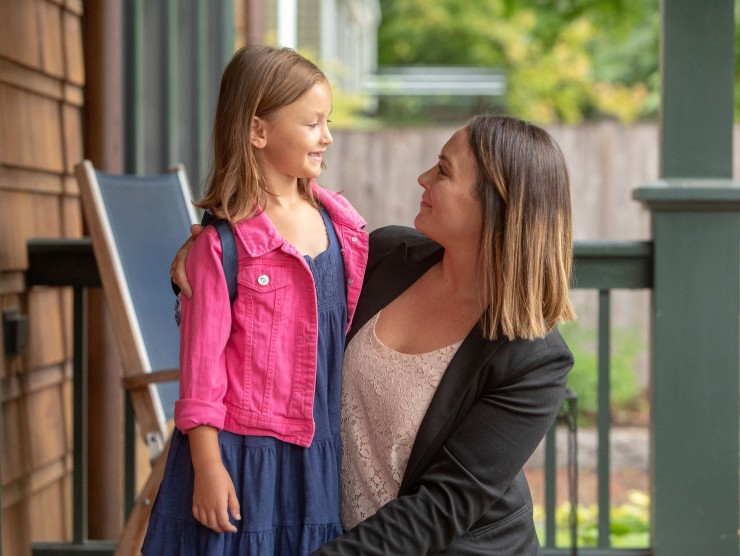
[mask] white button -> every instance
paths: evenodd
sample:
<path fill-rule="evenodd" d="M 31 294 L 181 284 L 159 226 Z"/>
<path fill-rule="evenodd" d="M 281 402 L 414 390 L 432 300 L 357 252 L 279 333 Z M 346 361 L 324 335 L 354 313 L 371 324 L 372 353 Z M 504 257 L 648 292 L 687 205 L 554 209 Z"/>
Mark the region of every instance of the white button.
<path fill-rule="evenodd" d="M 358 240 L 358 238 L 353 236 L 352 238 L 351 236 L 351 242 L 357 242 Z"/>
<path fill-rule="evenodd" d="M 268 276 L 263 274 L 264 275 L 260 275 L 257 279 L 258 284 L 262 286 L 265 286 L 269 284 L 270 280 Z"/>
<path fill-rule="evenodd" d="M 348 279 L 348 281 L 347 281 L 349 285 L 352 285 L 353 283 L 353 279 Z"/>

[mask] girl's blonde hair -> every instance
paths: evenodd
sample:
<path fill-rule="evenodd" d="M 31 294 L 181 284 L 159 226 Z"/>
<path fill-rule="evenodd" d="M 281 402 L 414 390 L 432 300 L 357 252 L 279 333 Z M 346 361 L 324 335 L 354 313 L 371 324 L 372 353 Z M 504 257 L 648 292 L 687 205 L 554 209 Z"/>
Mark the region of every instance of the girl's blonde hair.
<path fill-rule="evenodd" d="M 197 207 L 208 209 L 217 216 L 226 218 L 232 223 L 252 216 L 264 202 L 267 189 L 263 171 L 250 140 L 251 125 L 254 117 L 267 119 L 280 109 L 292 103 L 318 83 L 328 83 L 326 76 L 316 65 L 291 49 L 265 46 L 248 46 L 240 49 L 235 53 L 222 76 L 212 136 L 213 158 L 209 183 L 204 197 L 195 203 Z M 299 192 L 315 206 L 316 202 L 312 193 L 309 179 L 298 178 Z"/>
<path fill-rule="evenodd" d="M 487 307 L 481 321 L 484 335 L 490 339 L 499 337 L 532 339 L 546 335 L 557 323 L 571 320 L 576 317 L 568 296 L 572 265 L 572 221 L 568 171 L 561 151 L 551 136 L 544 130 L 528 122 L 505 116 L 484 114 L 473 117 L 467 124 L 469 143 L 476 160 L 478 176 L 475 190 L 482 202 L 483 218 L 479 258 L 482 285 Z"/>

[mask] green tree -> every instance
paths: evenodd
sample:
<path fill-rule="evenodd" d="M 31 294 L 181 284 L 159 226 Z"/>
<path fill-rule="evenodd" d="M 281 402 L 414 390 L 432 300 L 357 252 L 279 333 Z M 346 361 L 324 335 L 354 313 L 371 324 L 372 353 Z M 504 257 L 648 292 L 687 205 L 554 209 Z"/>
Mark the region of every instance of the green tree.
<path fill-rule="evenodd" d="M 499 67 L 506 73 L 508 81 L 505 106 L 510 113 L 542 123 L 576 123 L 586 118 L 608 115 L 626 121 L 655 117 L 658 106 L 658 0 L 466 0 L 381 0 L 383 18 L 379 32 L 379 64 L 384 65 L 460 65 Z"/>

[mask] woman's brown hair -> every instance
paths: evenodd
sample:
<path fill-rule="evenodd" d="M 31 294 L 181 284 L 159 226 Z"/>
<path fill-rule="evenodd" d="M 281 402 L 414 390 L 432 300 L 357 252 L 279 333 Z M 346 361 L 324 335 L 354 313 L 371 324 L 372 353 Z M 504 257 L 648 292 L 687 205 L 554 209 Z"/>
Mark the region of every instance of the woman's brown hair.
<path fill-rule="evenodd" d="M 572 263 L 572 221 L 569 177 L 564 157 L 552 137 L 544 130 L 528 122 L 507 116 L 483 114 L 472 118 L 467 125 L 469 143 L 477 163 L 478 178 L 474 189 L 481 199 L 483 215 L 479 260 L 482 286 L 487 306 L 481 321 L 484 335 L 491 340 L 502 335 L 510 339 L 544 337 L 557 323 L 575 319 L 575 313 L 568 297 Z"/>
<path fill-rule="evenodd" d="M 212 168 L 208 186 L 204 197 L 194 204 L 199 207 L 208 209 L 217 216 L 226 218 L 232 223 L 254 215 L 260 205 L 264 205 L 266 190 L 265 178 L 255 150 L 250 141 L 250 131 L 254 116 L 267 119 L 280 109 L 294 102 L 316 84 L 328 82 L 326 77 L 316 65 L 291 49 L 265 46 L 247 46 L 237 51 L 224 71 L 221 82 L 212 136 L 213 152 Z M 316 204 L 308 179 L 299 178 L 298 183 L 299 192 L 312 204 Z"/>

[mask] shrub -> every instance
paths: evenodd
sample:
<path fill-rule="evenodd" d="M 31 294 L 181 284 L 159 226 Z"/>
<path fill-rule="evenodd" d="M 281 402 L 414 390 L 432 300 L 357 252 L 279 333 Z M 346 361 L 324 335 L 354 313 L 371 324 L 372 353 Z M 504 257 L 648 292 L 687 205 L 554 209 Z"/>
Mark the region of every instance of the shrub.
<path fill-rule="evenodd" d="M 645 493 L 635 490 L 628 492 L 628 502 L 620 506 L 612 507 L 610 513 L 610 542 L 612 547 L 625 548 L 640 548 L 649 546 L 649 497 Z M 594 505 L 577 507 L 577 544 L 581 547 L 597 546 L 598 540 L 598 507 Z M 570 504 L 566 502 L 556 508 L 556 546 L 561 547 L 570 546 Z M 534 518 L 540 543 L 544 545 L 545 537 L 544 525 L 545 519 L 544 509 L 540 506 L 534 506 Z"/>
<path fill-rule="evenodd" d="M 644 341 L 640 339 L 637 327 L 613 327 L 611 339 L 611 367 L 610 371 L 611 401 L 611 411 L 617 420 L 633 419 L 635 414 L 644 411 L 646 402 L 635 371 L 637 358 L 645 349 Z M 559 329 L 574 355 L 575 365 L 569 374 L 568 385 L 578 396 L 579 426 L 587 426 L 595 421 L 598 411 L 598 351 L 597 332 L 595 327 L 587 327 L 578 320 L 561 326 Z"/>

